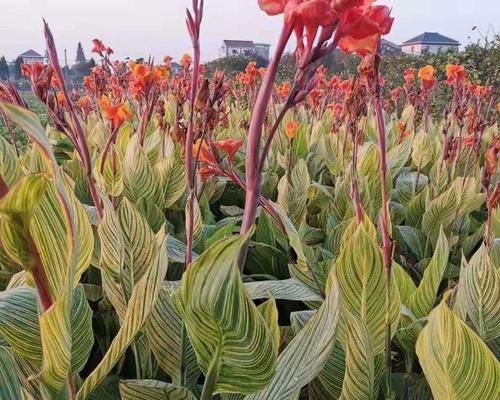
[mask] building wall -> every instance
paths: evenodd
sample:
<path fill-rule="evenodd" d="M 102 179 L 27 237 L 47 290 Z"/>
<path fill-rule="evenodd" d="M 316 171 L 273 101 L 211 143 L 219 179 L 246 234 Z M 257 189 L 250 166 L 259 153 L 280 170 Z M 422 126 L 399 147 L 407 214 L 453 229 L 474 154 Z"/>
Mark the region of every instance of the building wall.
<path fill-rule="evenodd" d="M 454 50 L 458 50 L 458 46 L 442 45 L 431 45 L 417 44 L 412 45 L 402 45 L 401 49 L 404 53 L 409 54 L 418 55 L 424 52 L 435 54 L 441 51 L 446 51 L 451 49 Z"/>
<path fill-rule="evenodd" d="M 30 64 L 30 65 L 36 62 L 41 63 L 43 63 L 44 60 L 43 57 L 23 57 L 23 63 L 26 64 Z"/>

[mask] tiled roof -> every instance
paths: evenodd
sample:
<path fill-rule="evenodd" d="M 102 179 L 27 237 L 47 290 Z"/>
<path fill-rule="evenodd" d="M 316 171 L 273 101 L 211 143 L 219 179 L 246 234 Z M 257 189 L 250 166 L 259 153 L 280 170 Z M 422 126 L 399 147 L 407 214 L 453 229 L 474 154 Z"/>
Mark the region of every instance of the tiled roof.
<path fill-rule="evenodd" d="M 403 45 L 414 44 L 432 44 L 451 45 L 455 45 L 457 46 L 461 44 L 455 40 L 440 34 L 436 32 L 425 32 L 411 39 L 404 42 Z"/>
<path fill-rule="evenodd" d="M 250 48 L 254 48 L 255 46 L 253 41 L 235 40 L 224 40 L 224 45 L 228 46 L 229 47 Z"/>
<path fill-rule="evenodd" d="M 19 57 L 37 57 L 42 58 L 44 57 L 35 51 L 31 49 L 21 54 Z"/>

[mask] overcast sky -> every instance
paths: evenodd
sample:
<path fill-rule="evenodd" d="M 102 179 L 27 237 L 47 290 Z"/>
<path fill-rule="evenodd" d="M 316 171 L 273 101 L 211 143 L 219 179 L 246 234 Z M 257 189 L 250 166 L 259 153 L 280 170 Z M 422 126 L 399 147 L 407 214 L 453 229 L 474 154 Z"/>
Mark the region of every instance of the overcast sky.
<path fill-rule="evenodd" d="M 78 41 L 82 42 L 86 57 L 90 56 L 91 39 L 98 37 L 113 48 L 117 58 L 131 57 L 135 58 L 152 54 L 157 60 L 168 54 L 177 59 L 185 52 L 191 50 L 184 23 L 185 7 L 191 4 L 191 0 L 0 0 L 0 54 L 11 60 L 28 49 L 33 49 L 43 54 L 45 48 L 42 27 L 42 17 L 46 18 L 52 30 L 61 56 L 64 48 L 68 49 L 68 59 L 71 64 L 74 60 Z M 476 25 L 482 33 L 500 31 L 500 0 L 379 0 L 378 4 L 391 5 L 395 21 L 391 34 L 386 38 L 398 44 L 425 31 L 438 32 L 466 44 L 479 38 L 479 34 L 471 29 Z M 217 57 L 222 39 L 242 39 L 275 44 L 282 21 L 282 17 L 268 17 L 257 8 L 257 0 L 205 0 L 205 16 L 202 29 L 202 60 L 209 60 Z"/>

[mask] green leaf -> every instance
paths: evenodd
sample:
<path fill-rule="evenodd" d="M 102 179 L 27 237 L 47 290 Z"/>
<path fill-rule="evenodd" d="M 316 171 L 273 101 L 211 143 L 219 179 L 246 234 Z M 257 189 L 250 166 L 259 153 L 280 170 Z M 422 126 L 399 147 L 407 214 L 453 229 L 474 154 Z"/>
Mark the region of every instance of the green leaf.
<path fill-rule="evenodd" d="M 346 316 L 347 326 L 347 335 L 345 361 L 345 374 L 340 400 L 368 400 L 377 398 L 377 394 L 375 382 L 375 375 L 374 358 L 372 342 L 370 335 L 365 323 L 358 318 L 351 316 Z"/>
<path fill-rule="evenodd" d="M 0 174 L 3 178 L 8 187 L 11 187 L 14 183 L 18 181 L 21 176 L 21 171 L 18 159 L 11 145 L 7 141 L 7 140 L 0 136 Z"/>
<path fill-rule="evenodd" d="M 157 301 L 146 324 L 146 331 L 152 351 L 159 365 L 171 378 L 174 384 L 180 385 L 183 379 L 181 375 L 183 371 L 181 366 L 183 346 L 182 344 L 183 322 L 179 314 L 175 309 L 172 296 L 176 287 L 164 284 L 160 290 Z M 189 339 L 186 333 L 185 355 L 185 386 L 190 386 L 195 384 L 200 373 L 195 354 Z"/>
<path fill-rule="evenodd" d="M 93 170 L 97 187 L 107 194 L 111 196 L 117 197 L 121 195 L 124 189 L 124 169 L 122 157 L 116 149 L 114 145 L 112 145 L 107 155 L 103 165 L 103 157 L 104 153 L 100 153 Z"/>
<path fill-rule="evenodd" d="M 422 232 L 427 235 L 437 232 L 441 226 L 444 230 L 452 223 L 455 218 L 455 214 L 457 207 L 457 194 L 455 186 L 452 186 L 443 193 L 433 200 L 431 202 L 426 209 L 422 219 Z"/>
<path fill-rule="evenodd" d="M 8 347 L 0 346 L 0 399 L 5 400 L 17 400 L 21 399 L 21 389 L 19 379 L 16 373 L 16 364 L 12 352 Z"/>
<path fill-rule="evenodd" d="M 423 277 L 417 289 L 412 294 L 408 305 L 409 305 L 416 318 L 420 319 L 421 318 L 427 316 L 434 306 L 439 287 L 448 263 L 449 251 L 448 241 L 442 229 L 441 228 L 439 235 L 434 254 L 424 273 Z"/>
<path fill-rule="evenodd" d="M 125 380 L 120 382 L 120 394 L 122 400 L 196 400 L 196 397 L 186 388 L 155 380 Z"/>
<path fill-rule="evenodd" d="M 123 164 L 124 184 L 124 192 L 129 200 L 135 203 L 141 198 L 147 198 L 158 202 L 160 198 L 160 179 L 153 168 L 152 168 L 144 149 L 138 142 L 138 135 L 134 135 L 130 140 L 128 144 Z"/>
<path fill-rule="evenodd" d="M 373 354 L 380 354 L 384 348 L 386 297 L 386 280 L 382 257 L 376 238 L 375 228 L 367 218 L 363 223 L 358 226 L 353 222 L 344 235 L 344 242 L 340 254 L 335 263 L 334 267 L 337 275 L 342 296 L 343 306 L 347 312 L 360 319 L 366 324 L 373 341 Z M 390 315 L 392 327 L 398 325 L 400 310 L 400 301 L 398 289 L 396 283 L 391 278 L 391 294 Z"/>
<path fill-rule="evenodd" d="M 485 341 L 490 341 L 500 337 L 500 269 L 496 268 L 492 262 L 484 244 L 474 255 L 464 269 L 460 277 L 461 293 L 464 308 L 479 336 Z"/>
<path fill-rule="evenodd" d="M 156 169 L 162 181 L 163 195 L 163 203 L 165 208 L 170 208 L 182 195 L 185 191 L 186 185 L 185 171 L 181 158 L 173 154 L 159 161 L 156 166 Z"/>
<path fill-rule="evenodd" d="M 184 275 L 176 299 L 176 305 L 184 321 L 200 366 L 205 373 L 209 370 L 216 373 L 215 393 L 251 393 L 261 389 L 271 380 L 275 371 L 277 350 L 270 332 L 257 308 L 247 296 L 237 265 L 239 251 L 249 236 L 236 236 L 219 242 L 206 251 L 192 264 Z"/>
<path fill-rule="evenodd" d="M 459 318 L 448 308 L 445 297 L 442 303 L 431 312 L 428 323 L 419 336 L 416 347 L 416 352 L 435 399 L 471 400 L 498 399 L 500 395 L 500 364 L 482 340 Z"/>
<path fill-rule="evenodd" d="M 36 291 L 32 288 L 20 287 L 0 292 L 0 336 L 6 340 L 16 354 L 31 364 L 40 368 L 42 364 L 43 357 L 42 344 L 40 335 L 39 316 Z M 78 286 L 73 292 L 73 298 L 70 318 L 72 342 L 71 363 L 72 373 L 78 373 L 83 369 L 91 352 L 94 340 L 92 329 L 92 312 L 88 304 L 82 287 Z"/>
<path fill-rule="evenodd" d="M 322 299 L 320 295 L 313 291 L 306 285 L 295 279 L 286 279 L 288 280 L 267 281 L 249 282 L 245 283 L 245 287 L 251 299 L 256 299 L 273 298 L 278 300 L 309 301 L 321 301 Z"/>
<path fill-rule="evenodd" d="M 279 316 L 278 311 L 275 300 L 271 298 L 258 306 L 258 308 L 268 327 L 274 340 L 276 350 L 280 348 L 280 329 L 278 321 Z"/>
<path fill-rule="evenodd" d="M 258 393 L 245 397 L 246 400 L 289 400 L 297 397 L 301 388 L 309 383 L 322 369 L 330 356 L 336 336 L 337 326 L 339 318 L 339 288 L 335 278 L 324 302 L 315 314 L 298 334 L 293 339 L 279 356 L 277 370 L 271 382 L 267 385 L 266 389 Z"/>
<path fill-rule="evenodd" d="M 130 300 L 120 329 L 114 338 L 108 350 L 99 364 L 84 382 L 77 395 L 77 400 L 82 400 L 88 398 L 89 394 L 99 385 L 108 374 L 124 353 L 137 334 L 142 328 L 152 310 L 158 295 L 161 285 L 166 273 L 167 265 L 166 240 L 161 233 L 152 245 L 156 244 L 153 258 L 149 268 L 133 288 Z"/>

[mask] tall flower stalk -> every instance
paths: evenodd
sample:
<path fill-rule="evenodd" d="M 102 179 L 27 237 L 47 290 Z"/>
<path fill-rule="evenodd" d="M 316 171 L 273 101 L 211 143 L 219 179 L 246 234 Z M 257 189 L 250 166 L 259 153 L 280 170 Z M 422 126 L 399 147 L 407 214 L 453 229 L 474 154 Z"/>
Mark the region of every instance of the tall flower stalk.
<path fill-rule="evenodd" d="M 186 248 L 185 267 L 188 268 L 192 261 L 193 234 L 194 222 L 194 205 L 196 193 L 196 163 L 193 152 L 194 125 L 195 107 L 196 97 L 200 67 L 200 31 L 203 13 L 204 0 L 193 0 L 192 5 L 193 13 L 187 10 L 186 24 L 191 38 L 193 50 L 193 57 L 192 78 L 189 102 L 189 120 L 187 128 L 185 147 L 185 160 L 186 178 L 188 189 L 188 194 L 186 212 Z"/>

